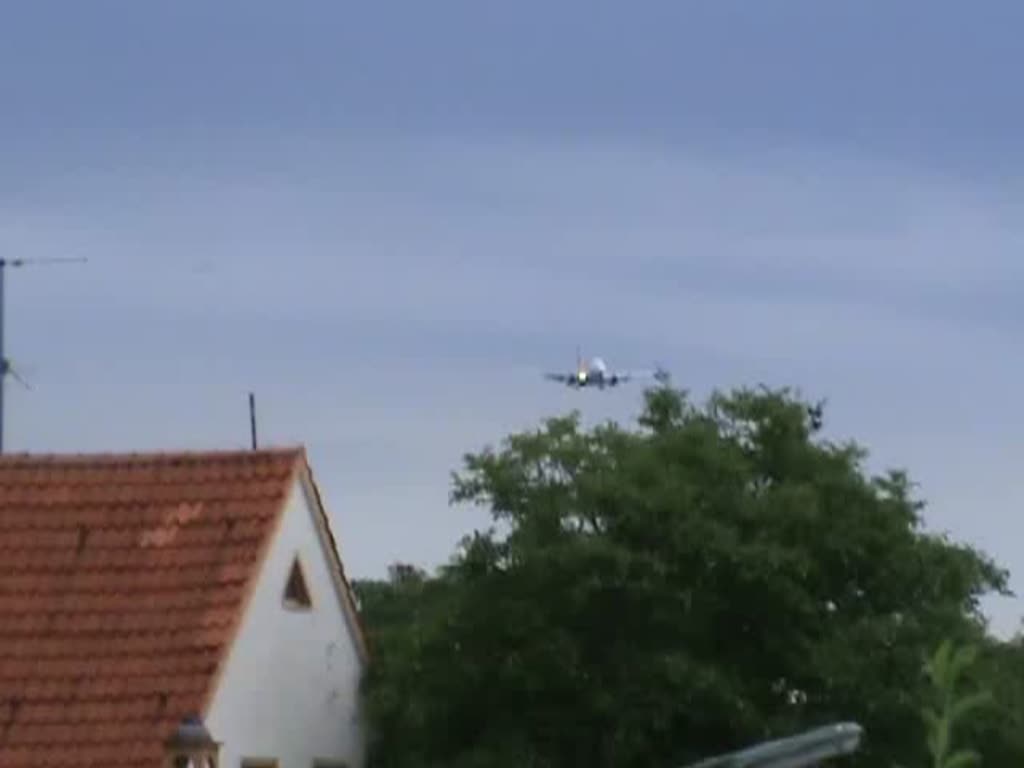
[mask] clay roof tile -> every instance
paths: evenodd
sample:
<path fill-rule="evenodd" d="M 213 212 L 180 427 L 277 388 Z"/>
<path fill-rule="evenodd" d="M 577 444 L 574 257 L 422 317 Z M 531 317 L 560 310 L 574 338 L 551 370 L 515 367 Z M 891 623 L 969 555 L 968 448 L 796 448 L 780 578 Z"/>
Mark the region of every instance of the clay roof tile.
<path fill-rule="evenodd" d="M 127 768 L 160 766 L 164 741 L 174 724 L 191 712 L 201 711 L 215 683 L 218 664 L 229 647 L 245 601 L 294 478 L 306 461 L 302 447 L 247 451 L 82 455 L 0 455 L 0 765 L 12 768 L 105 765 Z"/>

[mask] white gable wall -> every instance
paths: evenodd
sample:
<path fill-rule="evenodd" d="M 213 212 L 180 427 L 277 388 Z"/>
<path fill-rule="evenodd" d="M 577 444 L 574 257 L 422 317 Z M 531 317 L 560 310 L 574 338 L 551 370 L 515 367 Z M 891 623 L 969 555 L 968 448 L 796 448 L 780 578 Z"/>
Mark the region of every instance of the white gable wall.
<path fill-rule="evenodd" d="M 277 758 L 280 768 L 312 768 L 314 759 L 343 760 L 352 768 L 363 767 L 363 745 L 359 720 L 358 693 L 361 664 L 352 628 L 344 612 L 326 549 L 318 532 L 311 503 L 300 480 L 294 487 L 248 607 L 205 720 L 213 737 L 222 743 L 220 765 L 224 768 L 239 768 L 242 758 Z M 284 589 L 296 553 L 300 559 L 313 605 L 309 610 L 288 609 L 283 604 Z"/>

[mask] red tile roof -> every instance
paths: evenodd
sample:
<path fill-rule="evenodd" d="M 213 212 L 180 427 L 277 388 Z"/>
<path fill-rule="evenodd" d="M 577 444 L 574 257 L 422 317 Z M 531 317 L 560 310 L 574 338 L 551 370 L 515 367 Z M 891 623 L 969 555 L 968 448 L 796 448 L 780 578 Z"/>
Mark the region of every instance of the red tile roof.
<path fill-rule="evenodd" d="M 0 456 L 0 767 L 39 768 L 46 766 L 157 767 L 163 756 L 163 741 L 184 715 L 203 712 L 216 682 L 219 665 L 231 643 L 249 593 L 296 473 L 308 471 L 302 448 L 235 452 L 77 456 Z"/>

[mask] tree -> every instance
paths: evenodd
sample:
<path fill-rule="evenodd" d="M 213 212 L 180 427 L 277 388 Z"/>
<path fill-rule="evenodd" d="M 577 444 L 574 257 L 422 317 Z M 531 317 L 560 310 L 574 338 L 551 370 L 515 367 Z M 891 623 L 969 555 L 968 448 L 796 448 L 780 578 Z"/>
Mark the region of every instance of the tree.
<path fill-rule="evenodd" d="M 964 675 L 975 662 L 978 654 L 978 647 L 973 645 L 955 646 L 947 640 L 943 642 L 928 661 L 925 670 L 934 692 L 935 706 L 929 705 L 924 708 L 923 713 L 927 730 L 928 750 L 931 757 L 932 768 L 969 768 L 978 764 L 981 758 L 979 752 L 969 748 L 954 748 L 954 729 L 961 725 L 979 709 L 992 703 L 992 692 L 984 688 L 971 692 L 963 692 L 961 685 Z"/>
<path fill-rule="evenodd" d="M 958 743 L 976 745 L 983 758 L 983 764 L 989 766 L 1024 766 L 1024 639 L 1017 637 L 1004 641 L 989 637 L 978 642 L 978 658 L 964 673 L 964 683 L 975 690 L 986 690 L 992 693 L 992 703 L 977 716 L 957 725 Z"/>
<path fill-rule="evenodd" d="M 428 748 L 434 724 L 430 690 L 424 685 L 433 675 L 443 676 L 447 659 L 439 663 L 431 658 L 430 645 L 445 634 L 444 619 L 450 592 L 445 581 L 431 577 L 420 569 L 404 564 L 396 564 L 390 568 L 388 580 L 382 582 L 358 580 L 353 583 L 371 654 L 371 663 L 362 685 L 369 693 L 369 741 L 374 763 L 379 766 L 412 766 L 426 764 L 418 759 L 417 752 Z"/>
<path fill-rule="evenodd" d="M 873 478 L 864 470 L 865 451 L 853 442 L 832 442 L 821 437 L 822 405 L 810 405 L 788 390 L 736 390 L 695 406 L 684 393 L 666 387 L 648 391 L 635 429 L 610 423 L 584 431 L 577 413 L 548 420 L 537 430 L 509 436 L 500 447 L 469 454 L 453 480 L 452 500 L 487 505 L 496 525 L 464 540 L 448 565 L 434 577 L 360 587 L 397 606 L 375 636 L 377 660 L 366 686 L 375 736 L 372 758 L 377 768 L 413 766 L 670 766 L 830 721 L 855 718 L 866 727 L 869 739 L 859 764 L 923 765 L 927 758 L 920 712 L 928 688 L 919 660 L 945 638 L 964 643 L 985 636 L 978 599 L 991 590 L 1005 591 L 1006 574 L 979 551 L 924 531 L 909 477 L 898 470 Z"/>

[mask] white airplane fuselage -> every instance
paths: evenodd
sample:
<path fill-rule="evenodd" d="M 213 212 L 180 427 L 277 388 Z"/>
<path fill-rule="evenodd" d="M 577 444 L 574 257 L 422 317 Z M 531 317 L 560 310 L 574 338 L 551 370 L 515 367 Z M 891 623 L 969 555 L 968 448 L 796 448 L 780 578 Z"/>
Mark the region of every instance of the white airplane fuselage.
<path fill-rule="evenodd" d="M 660 366 L 651 371 L 623 370 L 614 371 L 609 369 L 604 360 L 599 357 L 594 357 L 587 361 L 577 353 L 577 366 L 572 372 L 547 372 L 543 375 L 549 380 L 559 382 L 573 389 L 590 388 L 603 389 L 607 387 L 612 387 L 641 378 L 653 378 L 656 382 L 668 382 L 668 374 Z"/>
<path fill-rule="evenodd" d="M 591 387 L 602 389 L 608 386 L 616 386 L 619 382 L 619 377 L 613 373 L 609 373 L 607 366 L 603 360 L 595 357 L 579 368 L 575 376 L 567 381 L 568 386 L 576 388 Z"/>

